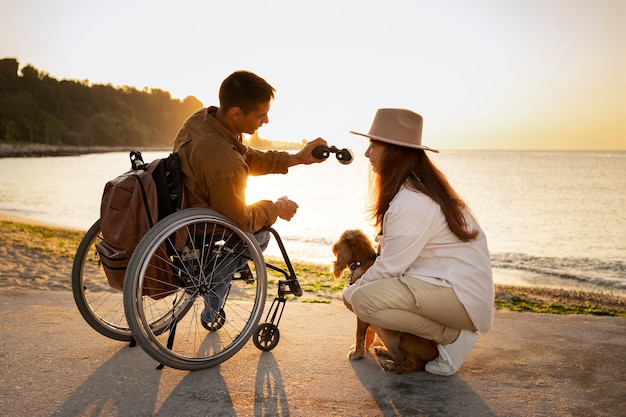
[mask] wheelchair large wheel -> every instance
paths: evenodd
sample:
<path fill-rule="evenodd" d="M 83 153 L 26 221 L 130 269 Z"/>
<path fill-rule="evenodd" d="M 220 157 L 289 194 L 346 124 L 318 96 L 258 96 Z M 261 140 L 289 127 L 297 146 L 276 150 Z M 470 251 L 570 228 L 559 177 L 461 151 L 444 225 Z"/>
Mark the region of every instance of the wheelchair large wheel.
<path fill-rule="evenodd" d="M 137 342 L 154 359 L 164 365 L 178 369 L 195 370 L 212 367 L 230 358 L 243 347 L 253 334 L 262 315 L 265 301 L 267 280 L 265 265 L 261 250 L 254 236 L 242 230 L 226 217 L 210 209 L 192 208 L 179 211 L 162 220 L 149 231 L 140 242 L 131 258 L 126 274 L 124 288 L 124 305 L 128 323 Z M 154 316 L 169 317 L 163 330 L 157 333 L 152 326 Z M 184 308 L 174 308 L 182 297 L 185 301 Z"/>
<path fill-rule="evenodd" d="M 124 311 L 122 292 L 110 287 L 94 244 L 102 241 L 99 219 L 91 227 L 86 233 L 79 245 L 72 265 L 72 289 L 75 302 L 82 316 L 93 329 L 106 337 L 122 341 L 132 341 L 132 335 L 127 323 Z"/>
<path fill-rule="evenodd" d="M 79 245 L 72 265 L 72 290 L 75 302 L 79 311 L 88 324 L 99 333 L 111 339 L 123 341 L 133 341 L 133 336 L 126 319 L 123 300 L 123 292 L 111 287 L 108 281 L 95 245 L 103 240 L 100 225 L 100 220 L 97 220 L 86 233 Z M 155 332 L 163 332 L 170 324 L 171 316 L 165 313 L 161 316 L 153 314 L 151 326 Z M 182 311 L 189 306 L 184 298 L 179 298 L 176 307 Z"/>

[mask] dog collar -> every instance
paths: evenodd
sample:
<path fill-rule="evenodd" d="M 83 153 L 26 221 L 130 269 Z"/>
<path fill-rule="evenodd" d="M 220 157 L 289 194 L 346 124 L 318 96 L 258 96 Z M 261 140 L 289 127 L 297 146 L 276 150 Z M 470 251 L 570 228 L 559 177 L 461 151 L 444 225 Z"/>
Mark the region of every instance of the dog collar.
<path fill-rule="evenodd" d="M 356 281 L 352 279 L 356 271 L 357 270 L 361 267 L 371 262 L 375 261 L 378 255 L 376 254 L 375 254 L 359 260 L 349 265 L 350 273 L 349 282 L 349 286 L 353 285 Z"/>
<path fill-rule="evenodd" d="M 349 270 L 354 271 L 358 268 L 371 261 L 375 261 L 378 255 L 376 254 L 375 254 L 359 260 L 349 265 Z"/>

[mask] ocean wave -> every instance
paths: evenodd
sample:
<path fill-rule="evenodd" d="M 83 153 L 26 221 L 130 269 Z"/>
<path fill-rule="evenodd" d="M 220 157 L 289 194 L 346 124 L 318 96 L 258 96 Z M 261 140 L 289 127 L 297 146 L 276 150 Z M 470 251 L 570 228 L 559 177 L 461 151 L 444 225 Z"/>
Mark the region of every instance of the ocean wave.
<path fill-rule="evenodd" d="M 581 283 L 622 290 L 626 290 L 626 262 L 619 260 L 604 260 L 592 258 L 579 258 L 569 257 L 563 258 L 530 256 L 526 254 L 514 253 L 505 253 L 501 254 L 491 254 L 492 266 L 496 268 L 514 269 L 526 271 L 542 275 Z"/>
<path fill-rule="evenodd" d="M 589 257 L 543 257 L 530 255 L 522 253 L 491 253 L 492 268 L 514 270 L 526 272 L 534 285 L 548 284 L 582 288 L 590 286 L 609 291 L 615 290 L 621 292 L 626 292 L 626 262 L 622 260 L 593 258 Z M 288 249 L 289 255 L 292 261 L 303 261 L 324 264 L 331 264 L 334 258 L 330 249 L 335 239 L 306 235 L 290 235 L 281 236 Z M 266 254 L 279 255 L 276 251 L 269 250 Z"/>
<path fill-rule="evenodd" d="M 293 242 L 299 244 L 307 244 L 318 245 L 324 247 L 330 247 L 334 243 L 336 239 L 331 239 L 326 237 L 306 235 L 302 236 L 292 235 L 281 235 L 281 239 L 285 242 Z"/>

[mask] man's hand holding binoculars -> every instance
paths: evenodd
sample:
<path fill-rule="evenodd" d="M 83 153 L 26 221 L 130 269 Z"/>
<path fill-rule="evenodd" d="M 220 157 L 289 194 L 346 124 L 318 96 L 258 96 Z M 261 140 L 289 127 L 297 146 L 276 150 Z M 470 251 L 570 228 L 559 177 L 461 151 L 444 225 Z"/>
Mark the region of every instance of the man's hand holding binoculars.
<path fill-rule="evenodd" d="M 322 138 L 318 138 L 308 143 L 297 153 L 289 156 L 289 166 L 292 166 L 300 164 L 306 164 L 319 163 L 325 161 L 331 153 L 335 153 L 336 158 L 342 165 L 350 164 L 354 158 L 353 152 L 348 149 L 339 149 L 333 145 L 329 147 L 326 141 Z"/>
<path fill-rule="evenodd" d="M 318 138 L 314 140 L 307 143 L 298 153 L 289 155 L 289 159 L 288 166 L 292 166 L 302 164 L 307 165 L 317 163 L 324 161 L 317 158 L 312 155 L 314 150 L 320 146 L 324 147 L 328 146 L 327 142 L 322 138 Z"/>

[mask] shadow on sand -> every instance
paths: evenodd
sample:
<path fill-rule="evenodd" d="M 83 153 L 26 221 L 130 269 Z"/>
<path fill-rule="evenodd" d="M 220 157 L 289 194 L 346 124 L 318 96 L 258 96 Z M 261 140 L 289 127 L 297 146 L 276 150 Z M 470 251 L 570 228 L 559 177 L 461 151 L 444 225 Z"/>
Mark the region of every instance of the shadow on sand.
<path fill-rule="evenodd" d="M 458 416 L 462 415 L 488 417 L 497 416 L 476 392 L 458 376 L 444 377 L 434 375 L 424 372 L 405 374 L 399 374 L 388 372 L 383 373 L 382 369 L 371 369 L 379 365 L 372 359 L 351 362 L 353 370 L 361 383 L 375 401 L 381 416 Z M 373 372 L 380 372 L 380 378 L 372 377 Z"/>

